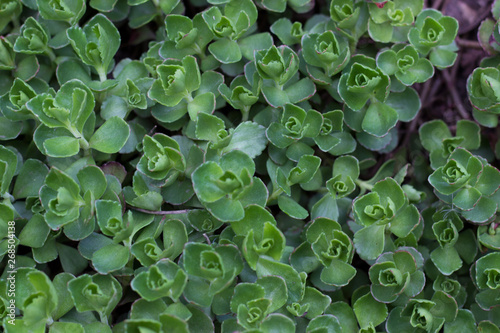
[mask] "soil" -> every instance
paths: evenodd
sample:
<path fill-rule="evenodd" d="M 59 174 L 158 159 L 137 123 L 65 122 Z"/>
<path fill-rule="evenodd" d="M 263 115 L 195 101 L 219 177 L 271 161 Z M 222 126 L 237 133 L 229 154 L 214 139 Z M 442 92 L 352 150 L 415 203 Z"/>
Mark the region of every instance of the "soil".
<path fill-rule="evenodd" d="M 434 77 L 423 85 L 417 88 L 421 97 L 423 107 L 416 120 L 419 125 L 429 120 L 436 119 L 442 119 L 453 129 L 459 119 L 472 119 L 472 107 L 468 99 L 466 88 L 466 82 L 468 77 L 479 64 L 484 57 L 491 56 L 483 50 L 477 40 L 478 27 L 485 18 L 491 17 L 491 7 L 494 0 L 427 0 L 425 7 L 438 9 L 445 15 L 455 17 L 459 22 L 459 29 L 457 40 L 459 48 L 457 61 L 453 67 L 442 71 L 437 71 Z M 483 129 L 487 135 L 495 135 L 494 130 Z M 413 126 L 417 131 L 419 126 Z M 495 142 L 496 142 L 496 138 L 491 138 Z"/>

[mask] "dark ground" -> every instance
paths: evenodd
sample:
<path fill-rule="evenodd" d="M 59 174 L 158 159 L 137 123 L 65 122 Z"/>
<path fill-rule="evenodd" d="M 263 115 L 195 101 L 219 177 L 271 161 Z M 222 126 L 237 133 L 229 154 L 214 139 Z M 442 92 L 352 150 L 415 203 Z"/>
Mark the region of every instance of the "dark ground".
<path fill-rule="evenodd" d="M 446 15 L 454 17 L 459 21 L 459 30 L 457 38 L 457 43 L 459 47 L 458 57 L 454 66 L 447 70 L 437 71 L 433 78 L 418 88 L 421 98 L 423 107 L 416 120 L 418 124 L 412 124 L 416 130 L 423 122 L 434 119 L 443 119 L 452 129 L 459 119 L 472 119 L 472 108 L 467 96 L 466 83 L 468 77 L 474 69 L 478 67 L 481 60 L 490 55 L 483 50 L 478 42 L 478 28 L 483 20 L 491 16 L 491 7 L 494 0 L 426 0 L 424 8 L 435 8 L 442 11 Z"/>

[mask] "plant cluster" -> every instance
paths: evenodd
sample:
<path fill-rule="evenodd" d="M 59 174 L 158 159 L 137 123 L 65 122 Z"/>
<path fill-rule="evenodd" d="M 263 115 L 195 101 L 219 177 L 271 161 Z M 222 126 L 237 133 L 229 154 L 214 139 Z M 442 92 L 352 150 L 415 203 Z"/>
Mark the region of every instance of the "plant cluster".
<path fill-rule="evenodd" d="M 424 0 L 254 0 L 0 0 L 0 270 L 0 317 L 5 332 L 321 332 L 500 332 L 500 232 L 497 214 L 500 204 L 500 173 L 479 125 L 496 128 L 500 109 L 500 57 L 488 58 L 469 78 L 468 89 L 476 121 L 460 120 L 453 131 L 439 118 L 421 125 L 418 136 L 402 144 L 401 135 L 422 108 L 417 87 L 456 62 L 458 21 L 424 5 Z M 483 24 L 480 36 L 493 52 L 500 52 L 499 27 L 491 20 Z M 499 1 L 493 7 L 494 18 L 500 19 Z M 15 294 L 10 291 L 12 275 L 15 279 Z"/>

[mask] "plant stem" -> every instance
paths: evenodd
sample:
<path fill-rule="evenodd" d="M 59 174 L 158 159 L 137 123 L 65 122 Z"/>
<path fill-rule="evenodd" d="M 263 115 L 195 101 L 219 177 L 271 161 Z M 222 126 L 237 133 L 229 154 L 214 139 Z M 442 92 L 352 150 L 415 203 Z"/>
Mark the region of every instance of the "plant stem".
<path fill-rule="evenodd" d="M 107 74 L 105 70 L 101 67 L 97 70 L 99 77 L 100 81 L 103 82 L 107 80 Z"/>
<path fill-rule="evenodd" d="M 192 93 L 190 93 L 186 91 L 185 97 L 188 103 L 190 103 L 194 100 L 191 94 Z"/>
<path fill-rule="evenodd" d="M 193 48 L 197 55 L 199 55 L 201 60 L 203 61 L 206 57 L 205 52 L 200 48 L 198 44 L 195 43 L 193 47 Z"/>
<path fill-rule="evenodd" d="M 360 188 L 360 195 L 364 194 L 367 190 L 370 191 L 373 189 L 373 185 L 359 179 L 358 178 L 355 182 Z"/>
<path fill-rule="evenodd" d="M 240 121 L 244 122 L 248 120 L 249 115 L 250 107 L 246 106 L 242 109 L 241 108 L 242 116 L 242 120 Z"/>
<path fill-rule="evenodd" d="M 45 54 L 49 57 L 52 63 L 54 63 L 56 59 L 56 56 L 52 49 L 49 47 L 48 46 L 45 50 Z"/>
<path fill-rule="evenodd" d="M 80 132 L 73 126 L 69 124 L 68 123 L 66 128 L 72 133 L 72 134 L 75 138 L 79 139 L 80 147 L 85 150 L 86 155 L 90 155 L 87 152 L 89 151 L 90 147 L 88 142 Z"/>
<path fill-rule="evenodd" d="M 100 319 L 101 323 L 106 324 L 104 325 L 108 325 L 108 319 L 106 315 L 102 312 L 99 312 Z"/>
<path fill-rule="evenodd" d="M 268 204 L 273 201 L 277 199 L 283 192 L 284 191 L 280 188 L 279 188 L 274 191 L 273 192 L 269 198 L 268 197 L 267 204 Z"/>

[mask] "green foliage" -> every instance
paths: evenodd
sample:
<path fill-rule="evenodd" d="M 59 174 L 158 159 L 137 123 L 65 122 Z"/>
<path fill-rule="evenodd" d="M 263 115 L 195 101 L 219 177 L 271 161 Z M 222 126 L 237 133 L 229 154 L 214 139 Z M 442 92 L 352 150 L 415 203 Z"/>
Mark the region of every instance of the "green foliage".
<path fill-rule="evenodd" d="M 499 57 L 486 58 L 466 81 L 475 121 L 463 119 L 451 125 L 448 116 L 423 123 L 414 137 L 422 104 L 419 94 L 434 85 L 430 81 L 437 71 L 453 66 L 457 57 L 458 20 L 426 7 L 423 0 L 339 0 L 323 1 L 301 0 L 0 0 L 0 319 L 4 332 L 312 332 L 500 332 L 500 237 L 498 217 L 500 198 L 499 145 L 489 146 L 496 133 L 480 126 L 496 128 L 500 111 Z M 492 15 L 479 28 L 480 44 L 492 55 L 500 53 L 500 1 L 494 1 Z"/>

